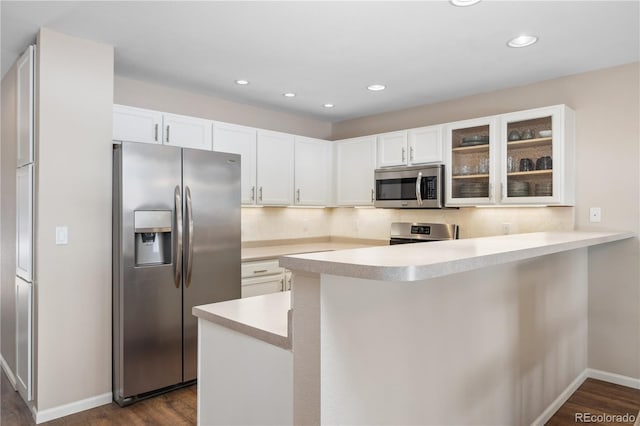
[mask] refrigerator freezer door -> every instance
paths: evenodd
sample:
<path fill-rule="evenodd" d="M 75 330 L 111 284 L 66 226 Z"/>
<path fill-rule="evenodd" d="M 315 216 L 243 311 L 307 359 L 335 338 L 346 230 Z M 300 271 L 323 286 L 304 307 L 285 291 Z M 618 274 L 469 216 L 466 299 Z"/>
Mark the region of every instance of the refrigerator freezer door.
<path fill-rule="evenodd" d="M 16 172 L 16 275 L 24 280 L 28 282 L 32 282 L 33 258 L 33 174 L 33 165 L 31 164 L 18 168 Z"/>
<path fill-rule="evenodd" d="M 240 194 L 240 155 L 184 149 L 183 154 L 183 175 L 185 211 L 184 240 L 184 270 L 185 284 L 183 289 L 184 381 L 197 379 L 197 320 L 192 314 L 193 306 L 240 298 L 240 255 Z M 192 252 L 192 259 L 187 258 Z"/>
<path fill-rule="evenodd" d="M 114 284 L 114 399 L 122 405 L 130 397 L 181 383 L 182 379 L 182 304 L 181 285 L 174 280 L 177 244 L 168 244 L 171 262 L 135 267 L 135 236 L 134 219 L 136 211 L 147 211 L 172 212 L 174 226 L 170 237 L 174 243 L 177 234 L 175 200 L 181 186 L 181 152 L 179 148 L 137 143 L 124 143 L 114 148 Z"/>

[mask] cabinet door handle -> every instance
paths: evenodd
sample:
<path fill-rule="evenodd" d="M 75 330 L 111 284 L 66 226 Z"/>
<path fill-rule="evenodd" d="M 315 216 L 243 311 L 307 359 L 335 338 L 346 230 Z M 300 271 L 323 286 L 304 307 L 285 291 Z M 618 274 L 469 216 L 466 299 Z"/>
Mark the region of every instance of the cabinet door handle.
<path fill-rule="evenodd" d="M 254 274 L 265 273 L 269 271 L 265 269 L 264 269 L 262 270 L 254 270 L 253 272 Z"/>
<path fill-rule="evenodd" d="M 167 125 L 166 128 L 166 143 L 170 143 L 170 125 Z"/>
<path fill-rule="evenodd" d="M 412 161 L 413 161 L 414 157 L 414 149 L 412 145 L 409 149 L 410 150 L 409 153 L 409 160 Z"/>
<path fill-rule="evenodd" d="M 253 201 L 255 201 L 255 188 L 256 190 L 255 186 L 252 186 L 251 191 L 251 196 L 250 200 Z"/>
<path fill-rule="evenodd" d="M 159 125 L 157 122 L 154 126 L 154 141 L 158 142 L 158 135 Z"/>
<path fill-rule="evenodd" d="M 262 201 L 263 199 L 263 189 L 261 186 L 259 189 L 259 201 Z"/>
<path fill-rule="evenodd" d="M 373 203 L 375 200 L 375 194 L 374 189 L 371 189 L 371 202 Z"/>
<path fill-rule="evenodd" d="M 282 277 L 280 281 L 281 287 L 281 291 L 285 291 L 284 277 L 283 279 Z"/>
<path fill-rule="evenodd" d="M 404 147 L 402 149 L 402 162 L 405 162 L 405 157 L 406 151 Z"/>
<path fill-rule="evenodd" d="M 296 194 L 297 194 L 296 196 L 297 202 L 300 202 L 300 189 L 297 189 Z"/>

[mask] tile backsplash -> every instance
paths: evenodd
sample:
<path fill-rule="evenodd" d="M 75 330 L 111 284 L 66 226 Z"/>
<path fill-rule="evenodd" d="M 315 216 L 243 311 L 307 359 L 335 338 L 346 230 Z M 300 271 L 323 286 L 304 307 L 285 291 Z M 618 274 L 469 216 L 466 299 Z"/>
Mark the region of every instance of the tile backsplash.
<path fill-rule="evenodd" d="M 574 229 L 574 207 L 469 208 L 430 210 L 355 208 L 250 208 L 242 208 L 242 241 L 253 241 L 331 236 L 373 239 L 387 239 L 389 235 L 390 222 L 421 222 L 454 223 L 460 225 L 460 238 L 500 235 L 508 228 L 510 233 L 522 233 L 542 231 L 569 231 Z"/>

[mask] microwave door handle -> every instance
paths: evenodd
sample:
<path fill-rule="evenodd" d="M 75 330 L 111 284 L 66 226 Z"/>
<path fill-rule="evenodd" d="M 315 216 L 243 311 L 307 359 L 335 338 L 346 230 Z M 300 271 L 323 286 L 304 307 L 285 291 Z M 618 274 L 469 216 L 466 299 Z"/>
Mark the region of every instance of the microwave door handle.
<path fill-rule="evenodd" d="M 422 172 L 419 172 L 417 177 L 416 180 L 416 194 L 417 204 L 422 207 L 423 201 L 422 203 L 421 188 Z"/>

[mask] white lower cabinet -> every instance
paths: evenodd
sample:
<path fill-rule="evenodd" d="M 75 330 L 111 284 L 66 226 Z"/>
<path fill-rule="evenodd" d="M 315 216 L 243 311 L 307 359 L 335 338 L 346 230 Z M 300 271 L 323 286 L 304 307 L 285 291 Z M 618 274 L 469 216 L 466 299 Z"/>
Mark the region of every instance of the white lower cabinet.
<path fill-rule="evenodd" d="M 272 293 L 282 291 L 286 291 L 291 289 L 291 272 L 279 266 L 277 258 L 259 261 L 243 262 L 241 270 L 242 279 L 241 284 L 241 296 L 242 298 Z"/>

